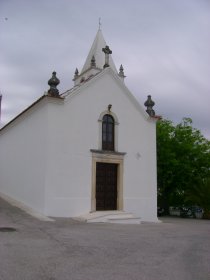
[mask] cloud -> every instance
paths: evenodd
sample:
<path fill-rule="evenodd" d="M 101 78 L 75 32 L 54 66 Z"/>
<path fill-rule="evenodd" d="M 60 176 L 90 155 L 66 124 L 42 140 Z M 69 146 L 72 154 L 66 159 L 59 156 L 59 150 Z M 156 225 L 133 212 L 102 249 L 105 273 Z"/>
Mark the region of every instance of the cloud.
<path fill-rule="evenodd" d="M 61 81 L 59 86 L 60 92 L 67 90 L 73 86 L 72 78 L 76 67 L 81 70 L 98 27 L 98 18 L 102 17 L 102 30 L 105 38 L 113 52 L 113 58 L 118 69 L 122 62 L 127 77 L 125 81 L 128 87 L 142 103 L 146 100 L 147 95 L 151 94 L 156 103 L 155 110 L 162 115 L 176 122 L 181 121 L 182 117 L 189 116 L 193 119 L 195 126 L 203 131 L 206 137 L 210 137 L 208 121 L 210 117 L 210 93 L 209 77 L 210 69 L 210 53 L 209 49 L 210 37 L 210 2 L 203 0 L 199 1 L 193 0 L 180 1 L 162 0 L 141 0 L 123 1 L 81 0 L 76 1 L 58 0 L 50 1 L 12 0 L 0 2 L 0 16 L 1 20 L 0 33 L 1 44 L 0 49 L 2 55 L 0 67 L 1 89 L 3 100 L 2 119 L 4 123 L 28 106 L 48 89 L 47 82 L 54 70 Z M 3 20 L 7 16 L 7 21 Z"/>

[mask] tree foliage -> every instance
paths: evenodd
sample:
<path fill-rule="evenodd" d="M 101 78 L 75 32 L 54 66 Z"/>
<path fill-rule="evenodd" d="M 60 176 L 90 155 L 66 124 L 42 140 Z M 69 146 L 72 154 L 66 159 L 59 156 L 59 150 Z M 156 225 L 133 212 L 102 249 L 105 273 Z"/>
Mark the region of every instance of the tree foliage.
<path fill-rule="evenodd" d="M 170 120 L 160 120 L 157 124 L 157 160 L 158 182 L 158 194 L 159 204 L 166 208 L 171 205 L 178 205 L 183 204 L 186 200 L 186 196 L 189 191 L 195 188 L 199 189 L 203 180 L 210 177 L 210 141 L 205 138 L 200 132 L 199 130 L 192 127 L 192 120 L 189 118 L 183 118 L 182 122 L 176 125 L 174 125 Z"/>
<path fill-rule="evenodd" d="M 203 180 L 202 180 L 199 185 L 197 185 L 195 184 L 192 188 L 187 190 L 186 193 L 186 195 L 185 202 L 189 204 L 195 204 L 200 206 L 204 209 L 204 213 L 207 215 L 209 215 L 210 211 L 210 178 L 208 178 Z"/>

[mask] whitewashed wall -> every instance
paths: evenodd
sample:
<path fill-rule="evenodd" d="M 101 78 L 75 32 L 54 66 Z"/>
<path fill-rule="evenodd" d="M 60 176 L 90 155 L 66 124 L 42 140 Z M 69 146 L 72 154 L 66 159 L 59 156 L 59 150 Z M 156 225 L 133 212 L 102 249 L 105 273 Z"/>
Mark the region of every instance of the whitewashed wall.
<path fill-rule="evenodd" d="M 12 123 L 3 129 L 0 133 L 0 192 L 1 192 L 19 201 L 41 213 L 44 213 L 45 201 L 44 203 L 45 193 L 44 189 L 46 176 L 45 172 L 46 168 L 46 157 L 47 149 L 46 151 L 47 131 L 46 127 L 47 117 L 47 105 L 43 99 L 38 105 L 39 106 L 34 107 L 29 111 L 22 115 Z"/>
<path fill-rule="evenodd" d="M 93 79 L 78 90 L 74 97 L 67 97 L 64 105 L 50 104 L 49 111 L 49 130 L 50 140 L 48 143 L 49 152 L 47 177 L 46 204 L 46 214 L 53 216 L 75 216 L 89 212 L 91 208 L 91 195 L 92 155 L 89 149 L 99 149 L 99 125 L 98 120 L 101 113 L 106 110 L 108 105 L 112 103 L 112 110 L 117 116 L 119 121 L 118 152 L 126 152 L 124 163 L 124 210 L 135 214 L 144 220 L 157 221 L 156 184 L 156 155 L 155 132 L 155 122 L 149 121 L 143 107 L 142 112 L 134 101 L 128 94 L 122 83 L 113 77 L 110 69 L 106 69 L 105 73 Z"/>

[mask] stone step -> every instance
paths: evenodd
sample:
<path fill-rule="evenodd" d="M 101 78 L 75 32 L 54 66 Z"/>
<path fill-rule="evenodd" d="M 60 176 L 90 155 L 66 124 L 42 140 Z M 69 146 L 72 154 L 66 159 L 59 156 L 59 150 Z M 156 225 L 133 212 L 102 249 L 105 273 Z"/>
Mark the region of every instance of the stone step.
<path fill-rule="evenodd" d="M 107 219 L 107 222 L 110 223 L 126 224 L 141 224 L 141 219 L 136 217 L 137 218 L 133 217 L 130 217 L 132 218 L 113 218 L 115 219 L 111 218 Z"/>
<path fill-rule="evenodd" d="M 130 224 L 139 224 L 141 223 L 141 219 L 139 217 L 135 217 L 132 213 L 128 213 L 123 211 L 98 211 L 90 213 L 80 216 L 76 218 L 77 220 L 84 221 L 88 223 L 111 223 Z"/>

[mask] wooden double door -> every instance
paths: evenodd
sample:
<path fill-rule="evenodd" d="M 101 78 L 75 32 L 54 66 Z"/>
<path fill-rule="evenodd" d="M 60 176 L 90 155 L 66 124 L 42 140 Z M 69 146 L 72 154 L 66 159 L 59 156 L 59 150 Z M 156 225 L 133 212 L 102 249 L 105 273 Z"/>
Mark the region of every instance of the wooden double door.
<path fill-rule="evenodd" d="M 96 162 L 96 210 L 100 211 L 109 210 L 117 210 L 117 174 L 118 166 L 117 164 Z"/>

